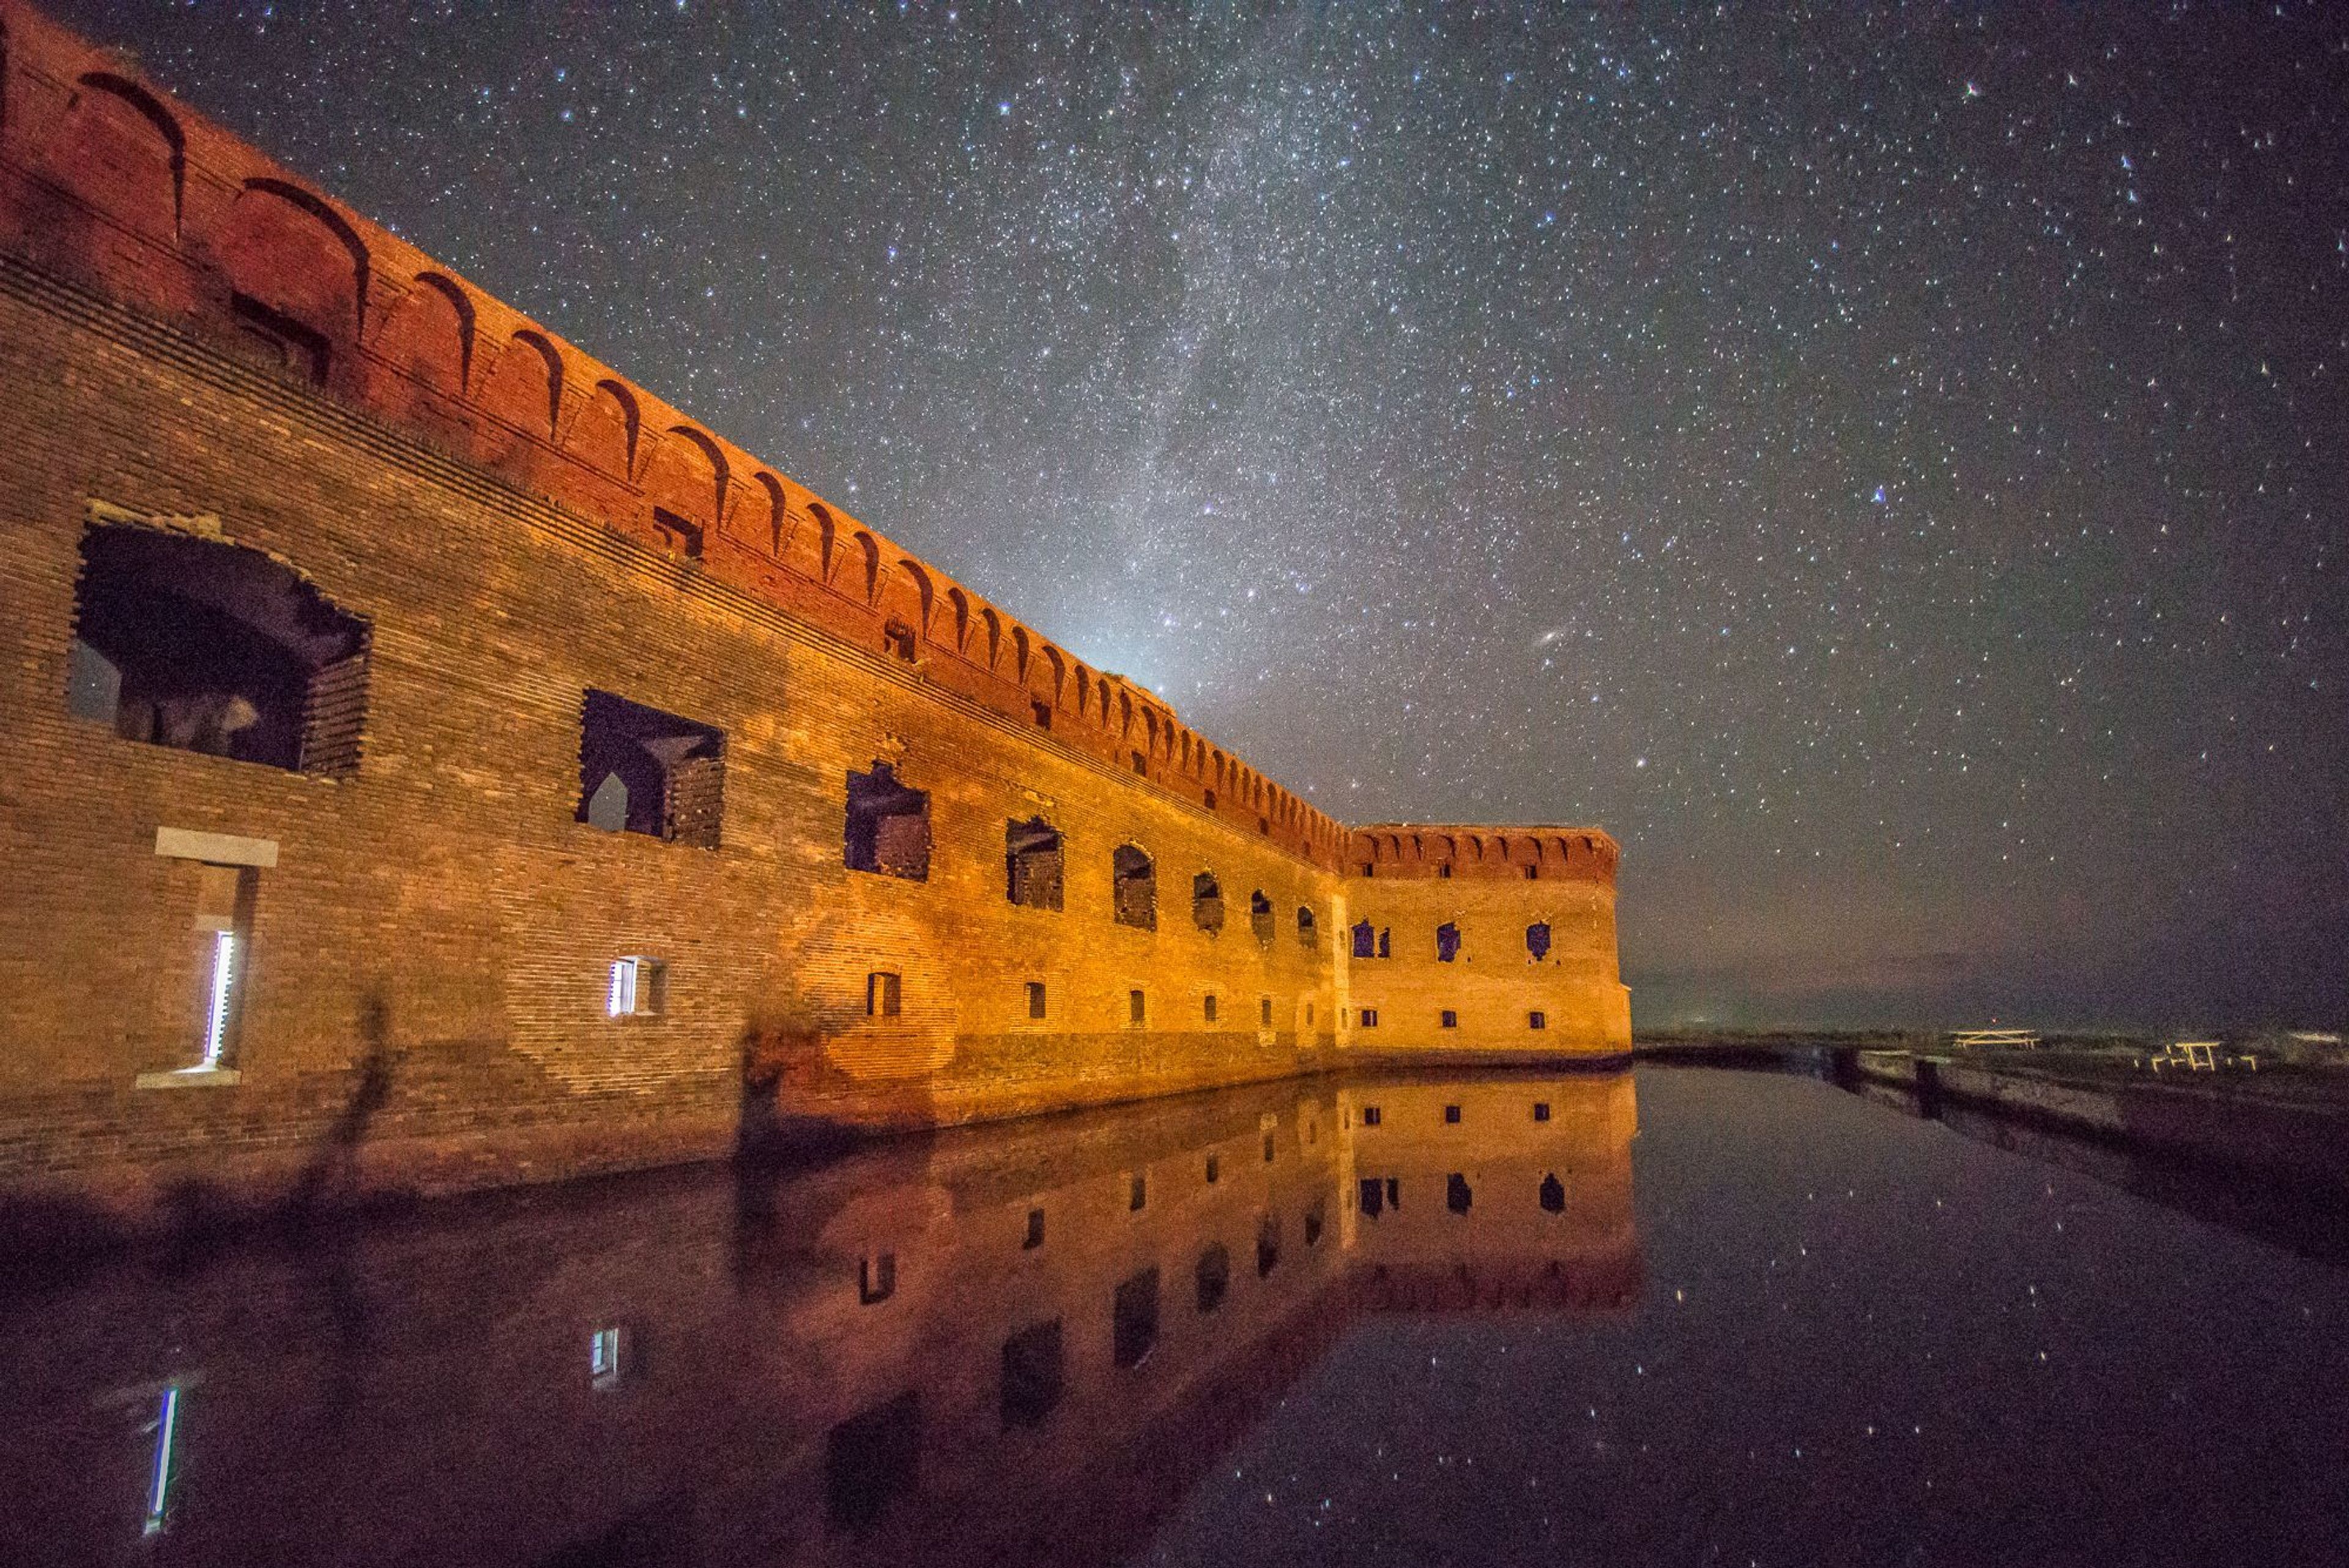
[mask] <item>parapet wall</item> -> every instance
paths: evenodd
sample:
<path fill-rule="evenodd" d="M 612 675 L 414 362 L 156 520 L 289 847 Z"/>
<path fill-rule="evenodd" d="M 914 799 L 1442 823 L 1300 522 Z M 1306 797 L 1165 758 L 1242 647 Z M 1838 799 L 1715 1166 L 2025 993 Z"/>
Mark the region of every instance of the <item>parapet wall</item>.
<path fill-rule="evenodd" d="M 1185 725 L 1164 701 L 1113 673 L 1102 672 L 820 497 L 322 192 L 29 7 L 0 0 L 0 248 L 158 314 L 362 411 L 864 648 L 908 659 L 930 680 L 1222 814 L 1319 865 L 1334 865 L 1344 832 L 1334 821 Z"/>

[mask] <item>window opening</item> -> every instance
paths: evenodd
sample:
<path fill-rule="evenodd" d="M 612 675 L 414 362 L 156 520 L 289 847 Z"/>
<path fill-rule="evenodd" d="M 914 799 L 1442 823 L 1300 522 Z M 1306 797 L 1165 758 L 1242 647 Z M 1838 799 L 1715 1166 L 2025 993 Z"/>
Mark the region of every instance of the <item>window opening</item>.
<path fill-rule="evenodd" d="M 1065 1359 L 1061 1320 L 1056 1318 L 1022 1330 L 1005 1340 L 1002 1349 L 1000 1409 L 1003 1428 L 1040 1426 L 1060 1404 L 1065 1389 Z"/>
<path fill-rule="evenodd" d="M 1305 1243 L 1309 1249 L 1317 1244 L 1325 1224 L 1323 1202 L 1318 1199 L 1313 1206 L 1308 1210 L 1303 1218 L 1303 1229 Z"/>
<path fill-rule="evenodd" d="M 1459 1125 L 1462 1120 L 1462 1107 L 1457 1104 L 1447 1104 L 1444 1109 L 1444 1120 L 1446 1125 Z"/>
<path fill-rule="evenodd" d="M 1439 961 L 1451 962 L 1457 959 L 1461 943 L 1461 933 L 1456 924 L 1447 922 L 1437 927 L 1435 934 L 1436 954 Z"/>
<path fill-rule="evenodd" d="M 1532 1119 L 1537 1123 L 1546 1123 L 1550 1119 L 1551 1108 L 1548 1102 L 1534 1102 L 1532 1108 Z"/>
<path fill-rule="evenodd" d="M 1546 1211 L 1555 1213 L 1562 1212 L 1565 1201 L 1564 1187 L 1555 1173 L 1546 1174 L 1538 1190 L 1539 1206 Z"/>
<path fill-rule="evenodd" d="M 1141 990 L 1136 989 L 1129 991 L 1129 1023 L 1133 1026 L 1143 1026 L 1146 1020 L 1146 1005 L 1145 993 Z"/>
<path fill-rule="evenodd" d="M 1377 1027 L 1380 1016 L 1376 1009 L 1365 1008 L 1361 1010 L 1361 1025 L 1365 1028 Z"/>
<path fill-rule="evenodd" d="M 1039 817 L 1023 822 L 1008 822 L 1006 831 L 1007 897 L 1013 905 L 1059 911 L 1063 906 L 1063 839 L 1061 832 Z"/>
<path fill-rule="evenodd" d="M 1458 1015 L 1456 1010 L 1443 1010 L 1440 1014 L 1440 1027 L 1444 1029 L 1455 1029 L 1458 1025 Z"/>
<path fill-rule="evenodd" d="M 260 876 L 256 867 L 205 864 L 197 867 L 199 880 L 193 926 L 205 951 L 202 1020 L 197 1044 L 199 1070 L 219 1070 L 233 1065 L 245 992 L 254 906 Z"/>
<path fill-rule="evenodd" d="M 1030 1210 L 1028 1215 L 1025 1233 L 1022 1243 L 1023 1250 L 1031 1250 L 1043 1244 L 1045 1238 L 1045 1210 L 1040 1207 Z"/>
<path fill-rule="evenodd" d="M 1206 1158 L 1205 1179 L 1209 1185 L 1218 1182 L 1220 1171 L 1219 1155 L 1210 1154 Z"/>
<path fill-rule="evenodd" d="M 1040 1021 L 1047 1018 L 1047 993 L 1045 982 L 1031 981 L 1026 983 L 1027 1014 L 1031 1021 Z"/>
<path fill-rule="evenodd" d="M 1547 1022 L 1545 1012 L 1537 1010 L 1528 1013 L 1528 1028 L 1535 1030 L 1546 1030 Z"/>
<path fill-rule="evenodd" d="M 1268 1214 L 1260 1220 L 1257 1246 L 1257 1271 L 1260 1278 L 1268 1276 L 1278 1263 L 1281 1244 L 1280 1225 L 1278 1216 Z"/>
<path fill-rule="evenodd" d="M 1297 911 L 1297 934 L 1300 945 L 1309 951 L 1317 950 L 1318 937 L 1316 918 L 1309 908 L 1300 906 Z"/>
<path fill-rule="evenodd" d="M 1454 867 L 1449 862 L 1439 864 L 1437 873 L 1439 879 L 1450 879 L 1454 873 Z"/>
<path fill-rule="evenodd" d="M 1228 1250 L 1219 1242 L 1206 1248 L 1198 1260 L 1195 1271 L 1196 1311 L 1202 1314 L 1213 1313 L 1221 1305 L 1228 1292 L 1230 1263 Z"/>
<path fill-rule="evenodd" d="M 1528 925 L 1526 933 L 1526 945 L 1533 960 L 1538 961 L 1546 958 L 1551 948 L 1551 929 L 1547 922 L 1537 921 Z"/>
<path fill-rule="evenodd" d="M 1217 997 L 1213 993 L 1207 993 L 1204 998 L 1204 1012 L 1205 1021 L 1211 1023 L 1217 1021 Z"/>
<path fill-rule="evenodd" d="M 901 620 L 893 620 L 886 624 L 884 632 L 884 639 L 886 649 L 900 660 L 910 663 L 917 660 L 917 643 L 916 634 L 910 626 Z"/>
<path fill-rule="evenodd" d="M 869 773 L 848 773 L 843 863 L 851 869 L 919 881 L 926 880 L 931 850 L 929 793 L 906 786 L 898 780 L 892 763 L 876 761 Z"/>
<path fill-rule="evenodd" d="M 1225 923 L 1225 910 L 1218 882 L 1211 872 L 1204 871 L 1195 876 L 1192 898 L 1192 911 L 1195 928 L 1212 935 L 1219 932 Z"/>
<path fill-rule="evenodd" d="M 1391 929 L 1386 928 L 1381 928 L 1378 934 L 1376 957 L 1382 960 L 1391 958 Z"/>
<path fill-rule="evenodd" d="M 365 711 L 370 632 L 368 622 L 341 609 L 297 574 L 252 549 L 145 527 L 120 524 L 92 527 L 84 536 L 66 698 L 68 713 L 132 741 L 337 778 L 357 771 Z"/>
<path fill-rule="evenodd" d="M 1350 928 L 1351 954 L 1354 959 L 1367 960 L 1376 956 L 1376 929 L 1366 919 Z"/>
<path fill-rule="evenodd" d="M 1146 1175 L 1138 1172 L 1131 1174 L 1129 1180 L 1129 1211 L 1139 1211 L 1144 1209 L 1147 1199 L 1147 1187 Z"/>
<path fill-rule="evenodd" d="M 1146 755 L 1138 750 L 1130 753 L 1131 765 L 1133 772 L 1140 775 L 1147 776 L 1148 768 Z"/>
<path fill-rule="evenodd" d="M 622 1349 L 622 1329 L 616 1325 L 595 1329 L 591 1334 L 590 1363 L 591 1387 L 597 1391 L 611 1391 L 620 1386 L 623 1376 Z"/>
<path fill-rule="evenodd" d="M 722 817 L 724 735 L 719 730 L 592 689 L 583 701 L 580 759 L 580 797 L 574 819 L 605 831 L 635 833 L 703 848 L 718 848 Z"/>
<path fill-rule="evenodd" d="M 1538 879 L 1538 867 L 1533 864 L 1526 864 L 1524 868 L 1524 876 L 1526 880 L 1534 880 Z"/>
<path fill-rule="evenodd" d="M 607 1014 L 612 1017 L 658 1016 L 665 1010 L 666 961 L 646 956 L 630 956 L 615 960 L 610 967 L 607 989 Z"/>
<path fill-rule="evenodd" d="M 1275 935 L 1275 924 L 1272 902 L 1261 889 L 1253 891 L 1250 896 L 1250 920 L 1252 931 L 1260 945 L 1270 946 Z"/>
<path fill-rule="evenodd" d="M 869 1255 L 860 1261 L 859 1295 L 860 1304 L 876 1304 L 888 1299 L 894 1294 L 895 1282 L 895 1264 L 893 1251 Z"/>
<path fill-rule="evenodd" d="M 1273 1026 L 1274 1018 L 1273 999 L 1268 996 L 1260 998 L 1259 1015 L 1260 1027 L 1268 1028 Z"/>
<path fill-rule="evenodd" d="M 868 1017 L 900 1017 L 902 1002 L 900 974 L 887 971 L 874 971 L 868 974 L 866 1009 Z"/>
<path fill-rule="evenodd" d="M 1384 1210 L 1383 1185 L 1379 1178 L 1363 1178 L 1359 1182 L 1359 1210 L 1365 1218 L 1377 1219 Z"/>
<path fill-rule="evenodd" d="M 1446 1207 L 1453 1214 L 1465 1216 L 1473 1204 L 1473 1189 L 1464 1174 L 1455 1172 L 1448 1175 L 1446 1182 Z"/>
<path fill-rule="evenodd" d="M 1031 701 L 1031 713 L 1036 726 L 1048 731 L 1052 728 L 1052 711 L 1050 705 L 1044 701 L 1040 700 Z"/>
<path fill-rule="evenodd" d="M 1382 1115 L 1381 1108 L 1378 1105 L 1363 1106 L 1361 1113 L 1362 1125 L 1366 1127 L 1376 1127 L 1381 1125 Z"/>
<path fill-rule="evenodd" d="M 1113 917 L 1116 923 L 1144 929 L 1155 929 L 1155 900 L 1154 867 L 1149 856 L 1136 846 L 1123 845 L 1113 851 L 1112 870 Z"/>
<path fill-rule="evenodd" d="M 147 1537 L 160 1534 L 167 1526 L 176 1473 L 177 1427 L 184 1391 L 177 1383 L 166 1383 L 161 1392 L 155 1429 L 156 1440 L 151 1469 L 143 1532 Z"/>
<path fill-rule="evenodd" d="M 879 1522 L 897 1497 L 916 1489 L 921 1442 L 921 1415 L 918 1391 L 909 1390 L 832 1428 L 826 1440 L 826 1491 L 828 1517 L 835 1527 L 864 1531 Z"/>
<path fill-rule="evenodd" d="M 1115 1288 L 1112 1305 L 1113 1364 L 1122 1369 L 1140 1366 L 1154 1346 L 1159 1328 L 1159 1271 L 1154 1267 L 1129 1277 Z"/>

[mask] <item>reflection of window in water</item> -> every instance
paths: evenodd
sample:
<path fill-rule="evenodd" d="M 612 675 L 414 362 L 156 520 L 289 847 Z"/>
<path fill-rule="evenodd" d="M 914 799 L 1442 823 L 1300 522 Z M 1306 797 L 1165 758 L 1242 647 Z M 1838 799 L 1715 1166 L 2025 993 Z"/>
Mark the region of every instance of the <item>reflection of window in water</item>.
<path fill-rule="evenodd" d="M 167 1523 L 176 1470 L 177 1428 L 183 1391 L 177 1383 L 165 1385 L 160 1395 L 157 1418 L 152 1428 L 155 1438 L 143 1533 L 150 1536 L 162 1532 Z"/>
<path fill-rule="evenodd" d="M 854 1530 L 865 1529 L 879 1521 L 897 1495 L 913 1490 L 918 1480 L 921 1416 L 918 1392 L 908 1391 L 832 1428 L 826 1440 L 826 1490 L 828 1516 L 834 1525 Z"/>
<path fill-rule="evenodd" d="M 1447 1176 L 1446 1191 L 1446 1207 L 1455 1215 L 1466 1215 L 1473 1202 L 1473 1190 L 1464 1174 L 1454 1172 Z"/>
<path fill-rule="evenodd" d="M 591 1334 L 590 1355 L 591 1386 L 598 1391 L 609 1391 L 619 1386 L 623 1375 L 622 1354 L 622 1331 L 617 1325 L 595 1329 Z"/>
<path fill-rule="evenodd" d="M 1539 1188 L 1539 1204 L 1544 1210 L 1554 1213 L 1562 1212 L 1565 1201 L 1565 1190 L 1555 1172 L 1546 1175 Z"/>
<path fill-rule="evenodd" d="M 1159 1272 L 1154 1267 L 1131 1276 L 1116 1287 L 1112 1301 L 1113 1364 L 1120 1368 L 1138 1366 L 1154 1346 L 1159 1328 Z"/>
<path fill-rule="evenodd" d="M 1219 1307 L 1227 1293 L 1230 1266 L 1228 1251 L 1220 1242 L 1210 1245 L 1202 1254 L 1195 1269 L 1195 1307 L 1199 1314 L 1211 1314 Z"/>
<path fill-rule="evenodd" d="M 1062 1320 L 1056 1318 L 1022 1330 L 1006 1340 L 1002 1348 L 1000 1413 L 1004 1428 L 1040 1425 L 1060 1403 L 1065 1387 Z"/>

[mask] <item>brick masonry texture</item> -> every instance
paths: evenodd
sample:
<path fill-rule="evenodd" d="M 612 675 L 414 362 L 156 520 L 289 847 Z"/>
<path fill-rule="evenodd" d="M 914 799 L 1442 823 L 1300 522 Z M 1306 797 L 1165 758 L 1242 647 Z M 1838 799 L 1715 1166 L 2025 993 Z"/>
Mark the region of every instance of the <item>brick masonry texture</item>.
<path fill-rule="evenodd" d="M 723 1154 L 754 1135 L 934 1126 L 1290 1075 L 1389 1051 L 1602 1055 L 1629 1046 L 1628 997 L 1616 971 L 1613 841 L 1595 828 L 1342 827 L 1187 727 L 1157 697 L 1081 661 L 238 142 L 26 6 L 0 2 L 0 375 L 13 389 L 0 421 L 0 837 L 14 879 L 0 913 L 0 1179 L 18 1199 L 122 1207 L 465 1188 Z M 329 777 L 135 742 L 67 712 L 84 536 L 100 524 L 213 540 L 267 556 L 366 624 L 367 656 L 357 766 Z M 592 689 L 723 732 L 722 809 L 714 849 L 578 822 L 583 701 Z M 196 1059 L 206 1023 L 209 938 L 196 929 L 201 864 L 155 853 L 159 827 L 274 841 L 278 860 L 254 873 L 233 1083 L 139 1087 Z M 853 872 L 843 864 L 846 778 L 882 761 L 931 801 L 927 879 Z M 1063 908 L 1015 907 L 1006 897 L 1005 828 L 1035 816 L 1064 834 Z M 1112 919 L 1111 857 L 1123 845 L 1146 852 L 1157 874 L 1154 930 Z M 606 1017 L 608 965 L 637 953 L 667 964 L 658 1016 Z M 1346 931 L 1362 917 L 1393 930 L 1392 960 L 1351 961 Z M 1192 877 L 1215 875 L 1227 915 L 1212 936 L 1192 921 Z M 902 1012 L 865 1016 L 868 975 L 901 976 Z M 1459 961 L 1434 961 L 1434 926 L 1464 929 Z M 1556 933 L 1542 962 L 1523 943 L 1537 919 Z M 1269 937 L 1251 928 L 1252 893 L 1271 902 Z"/>

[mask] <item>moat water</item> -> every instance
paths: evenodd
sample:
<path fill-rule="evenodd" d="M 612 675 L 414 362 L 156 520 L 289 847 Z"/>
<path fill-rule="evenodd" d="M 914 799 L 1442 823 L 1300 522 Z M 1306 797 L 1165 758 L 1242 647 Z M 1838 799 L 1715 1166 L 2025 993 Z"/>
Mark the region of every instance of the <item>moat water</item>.
<path fill-rule="evenodd" d="M 2349 1271 L 2319 1250 L 2281 1244 L 1802 1078 L 1726 1070 L 1646 1070 L 1613 1078 L 1495 1074 L 1297 1082 L 899 1142 L 791 1171 L 698 1169 L 512 1194 L 14 1283 L 0 1359 L 0 1557 L 12 1563 L 2296 1563 L 2342 1561 L 2349 1527 Z"/>

